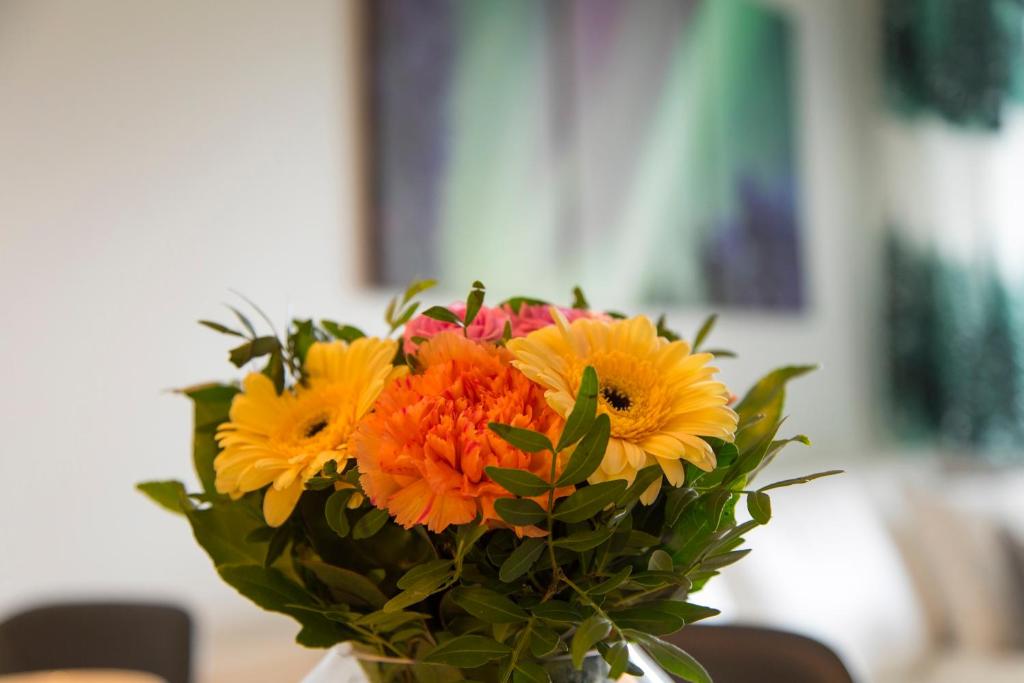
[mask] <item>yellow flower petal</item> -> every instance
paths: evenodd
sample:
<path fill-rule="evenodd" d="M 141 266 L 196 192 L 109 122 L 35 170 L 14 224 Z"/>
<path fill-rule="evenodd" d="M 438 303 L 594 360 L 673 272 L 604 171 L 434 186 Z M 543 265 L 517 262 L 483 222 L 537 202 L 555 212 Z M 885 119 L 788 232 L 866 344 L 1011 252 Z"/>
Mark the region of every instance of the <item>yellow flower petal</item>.
<path fill-rule="evenodd" d="M 303 481 L 296 479 L 290 486 L 282 490 L 272 487 L 268 489 L 265 495 L 263 505 L 264 518 L 270 527 L 279 527 L 288 519 L 295 507 L 303 490 Z"/>

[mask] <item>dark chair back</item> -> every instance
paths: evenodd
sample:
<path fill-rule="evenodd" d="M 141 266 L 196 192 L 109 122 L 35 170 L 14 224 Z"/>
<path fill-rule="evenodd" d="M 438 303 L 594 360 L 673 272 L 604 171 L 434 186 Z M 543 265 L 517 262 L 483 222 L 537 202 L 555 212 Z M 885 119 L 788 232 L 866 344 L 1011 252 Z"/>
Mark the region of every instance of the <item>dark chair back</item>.
<path fill-rule="evenodd" d="M 27 610 L 0 623 L 0 675 L 55 669 L 73 669 L 86 668 L 131 670 L 155 674 L 170 683 L 191 683 L 191 650 L 192 624 L 188 614 L 180 608 L 168 605 L 121 603 L 82 603 L 78 604 L 60 604 Z"/>
<path fill-rule="evenodd" d="M 666 639 L 685 650 L 705 666 L 715 683 L 852 683 L 851 676 L 837 655 L 825 645 L 804 636 L 766 628 L 741 626 L 714 626 L 696 625 L 688 627 Z"/>

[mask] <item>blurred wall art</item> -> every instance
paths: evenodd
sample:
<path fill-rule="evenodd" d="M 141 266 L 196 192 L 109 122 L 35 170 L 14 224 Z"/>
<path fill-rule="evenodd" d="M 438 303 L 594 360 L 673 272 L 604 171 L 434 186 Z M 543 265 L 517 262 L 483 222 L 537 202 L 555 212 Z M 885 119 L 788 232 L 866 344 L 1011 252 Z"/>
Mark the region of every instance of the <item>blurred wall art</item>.
<path fill-rule="evenodd" d="M 707 304 L 790 311 L 802 308 L 805 297 L 797 204 L 799 196 L 794 147 L 792 30 L 783 13 L 753 0 L 520 0 L 381 0 L 368 4 L 369 39 L 366 64 L 372 196 L 369 231 L 376 283 L 397 285 L 415 273 L 462 287 L 480 272 L 489 273 L 487 285 L 506 291 L 524 287 L 561 298 L 574 283 L 583 284 L 592 298 L 615 302 L 670 305 Z"/>
<path fill-rule="evenodd" d="M 1024 169 L 1024 5 L 1016 0 L 887 0 L 885 7 L 885 69 L 887 96 L 883 125 L 888 278 L 887 288 L 890 415 L 901 437 L 943 445 L 958 452 L 981 453 L 998 460 L 1021 461 L 1020 443 L 1024 440 L 1024 193 L 1020 192 Z"/>

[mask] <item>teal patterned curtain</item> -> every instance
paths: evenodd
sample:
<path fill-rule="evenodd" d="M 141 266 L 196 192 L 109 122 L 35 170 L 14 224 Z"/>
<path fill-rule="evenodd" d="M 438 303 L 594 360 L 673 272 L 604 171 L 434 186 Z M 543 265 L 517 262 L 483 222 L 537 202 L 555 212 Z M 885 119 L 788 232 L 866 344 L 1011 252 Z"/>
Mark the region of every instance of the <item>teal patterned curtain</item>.
<path fill-rule="evenodd" d="M 888 348 L 890 412 L 901 436 L 991 458 L 1024 462 L 1024 0 L 887 0 L 884 15 L 887 104 L 883 128 L 886 171 Z"/>

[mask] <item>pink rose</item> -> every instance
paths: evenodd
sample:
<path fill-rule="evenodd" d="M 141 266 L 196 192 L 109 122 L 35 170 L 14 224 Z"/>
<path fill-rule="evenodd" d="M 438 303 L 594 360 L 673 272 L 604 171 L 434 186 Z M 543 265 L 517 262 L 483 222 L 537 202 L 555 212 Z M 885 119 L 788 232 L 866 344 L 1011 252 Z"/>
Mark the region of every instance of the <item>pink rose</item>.
<path fill-rule="evenodd" d="M 522 304 L 517 315 L 507 303 L 504 309 L 511 321 L 512 331 L 512 337 L 522 337 L 538 329 L 554 324 L 549 305 L 539 304 Z M 595 313 L 587 310 L 571 308 L 557 307 L 559 311 L 569 323 L 582 318 L 590 318 L 602 320 L 610 320 L 604 313 Z"/>
<path fill-rule="evenodd" d="M 498 308 L 482 307 L 467 330 L 467 337 L 474 340 L 495 341 L 502 339 L 505 325 L 509 318 L 506 312 Z M 408 322 L 403 333 L 403 348 L 406 354 L 415 353 L 419 344 L 414 338 L 428 339 L 445 330 L 459 329 L 457 324 L 440 321 L 423 315 L 419 315 Z M 460 318 L 464 318 L 466 307 L 464 302 L 456 302 L 447 307 Z"/>

